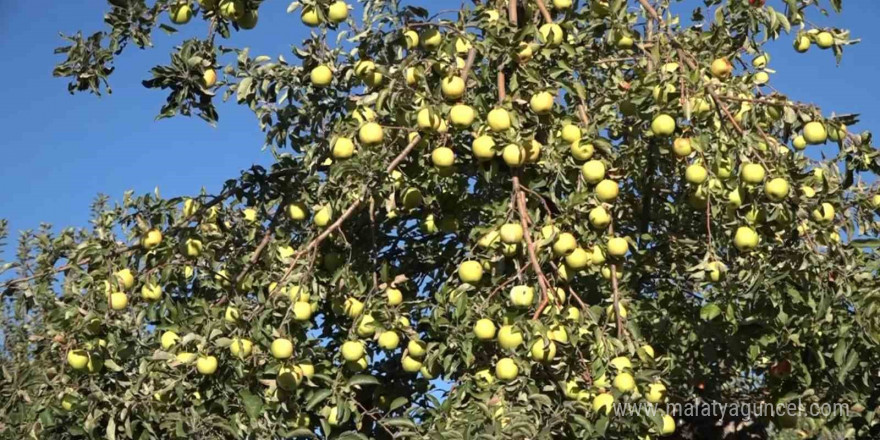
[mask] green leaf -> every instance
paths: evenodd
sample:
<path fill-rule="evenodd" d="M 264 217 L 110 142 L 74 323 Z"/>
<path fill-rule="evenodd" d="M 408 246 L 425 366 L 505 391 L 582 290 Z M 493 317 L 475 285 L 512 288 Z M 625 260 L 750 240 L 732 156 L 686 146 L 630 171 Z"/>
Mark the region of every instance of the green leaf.
<path fill-rule="evenodd" d="M 369 375 L 358 374 L 350 378 L 348 382 L 349 386 L 368 385 L 379 385 L 380 383 L 373 375 Z"/>
<path fill-rule="evenodd" d="M 315 407 L 332 394 L 331 390 L 327 389 L 322 389 L 315 392 L 308 400 L 305 407 L 307 411 L 312 411 Z"/>
<path fill-rule="evenodd" d="M 721 310 L 720 307 L 714 304 L 707 304 L 701 308 L 700 313 L 700 318 L 706 321 L 710 321 L 721 314 Z"/>
<path fill-rule="evenodd" d="M 262 400 L 259 396 L 255 395 L 246 389 L 242 389 L 239 394 L 242 398 L 246 411 L 248 415 L 251 419 L 255 419 L 259 418 L 263 408 L 263 404 Z"/>
<path fill-rule="evenodd" d="M 412 429 L 416 429 L 417 427 L 411 419 L 407 417 L 392 417 L 390 418 L 381 419 L 381 423 L 388 426 L 399 427 L 404 427 Z"/>

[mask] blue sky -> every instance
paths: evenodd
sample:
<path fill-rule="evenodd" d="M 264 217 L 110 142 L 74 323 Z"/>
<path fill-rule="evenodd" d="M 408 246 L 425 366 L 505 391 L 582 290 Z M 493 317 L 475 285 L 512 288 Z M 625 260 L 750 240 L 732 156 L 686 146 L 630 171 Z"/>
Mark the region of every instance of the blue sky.
<path fill-rule="evenodd" d="M 53 65 L 61 59 L 52 50 L 63 43 L 57 33 L 92 32 L 101 29 L 105 0 L 68 0 L 29 2 L 4 0 L 0 9 L 0 51 L 5 54 L 5 68 L 0 70 L 0 133 L 0 218 L 8 218 L 13 235 L 46 221 L 58 227 L 87 225 L 90 201 L 99 193 L 108 194 L 112 200 L 120 200 L 124 191 L 149 192 L 158 186 L 164 197 L 197 193 L 203 185 L 210 193 L 254 163 L 270 164 L 272 153 L 262 150 L 263 137 L 251 112 L 232 103 L 220 106 L 221 119 L 216 129 L 195 118 L 153 120 L 165 98 L 161 91 L 148 91 L 139 83 L 148 77 L 151 66 L 166 63 L 171 47 L 183 38 L 205 32 L 205 23 L 195 20 L 184 28 L 182 34 L 169 36 L 160 31 L 155 34 L 154 49 L 142 51 L 131 48 L 121 57 L 111 78 L 114 93 L 100 98 L 84 94 L 72 96 L 67 93 L 65 81 L 51 77 Z M 863 43 L 846 48 L 843 64 L 835 66 L 832 53 L 813 48 L 806 54 L 796 54 L 791 48 L 791 36 L 769 47 L 773 57 L 770 67 L 777 70 L 770 83 L 796 99 L 821 105 L 826 113 L 861 113 L 863 122 L 856 129 L 880 128 L 880 85 L 873 77 L 880 69 L 880 38 L 875 27 L 880 21 L 880 1 L 847 0 L 842 16 L 815 17 L 815 23 L 849 28 Z M 286 15 L 287 1 L 267 0 L 260 11 L 260 22 L 255 30 L 235 34 L 234 45 L 251 47 L 251 54 L 284 55 L 290 60 L 290 45 L 299 42 L 308 34 L 297 13 Z M 457 7 L 460 3 L 446 0 L 431 3 L 432 11 Z M 781 7 L 781 0 L 771 0 L 767 3 Z M 0 254 L 10 259 L 10 248 Z M 688 0 L 687 6 L 703 2 Z"/>

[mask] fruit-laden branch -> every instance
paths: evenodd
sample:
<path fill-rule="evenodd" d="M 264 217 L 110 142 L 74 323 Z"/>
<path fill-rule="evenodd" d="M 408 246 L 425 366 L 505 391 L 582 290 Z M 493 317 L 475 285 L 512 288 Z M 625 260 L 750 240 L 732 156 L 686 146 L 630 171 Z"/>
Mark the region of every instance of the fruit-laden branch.
<path fill-rule="evenodd" d="M 512 183 L 514 194 L 522 228 L 525 232 L 524 237 L 526 241 L 528 255 L 531 266 L 537 276 L 542 293 L 542 299 L 540 304 L 533 315 L 533 319 L 538 319 L 549 301 L 548 287 L 549 283 L 541 267 L 535 252 L 535 244 L 531 236 L 532 233 L 529 220 L 529 215 L 527 210 L 525 194 L 520 184 L 519 175 L 513 174 Z"/>
<path fill-rule="evenodd" d="M 243 269 L 238 275 L 235 280 L 236 287 L 245 277 L 257 262 L 269 243 L 272 235 L 280 217 L 283 212 L 286 205 L 286 198 L 282 198 L 280 203 L 271 219 L 266 231 L 261 241 L 255 250 L 251 258 Z"/>
<path fill-rule="evenodd" d="M 287 280 L 292 273 L 301 257 L 308 252 L 316 248 L 328 237 L 335 231 L 340 228 L 345 221 L 354 214 L 357 209 L 364 201 L 369 192 L 369 186 L 365 186 L 358 197 L 343 213 L 339 218 L 320 234 L 303 248 L 292 256 L 293 260 L 287 268 L 275 288 L 270 294 L 274 294 L 280 289 L 285 286 Z M 390 174 L 411 152 L 421 140 L 421 136 L 416 134 L 400 154 L 393 159 L 385 169 L 385 174 Z"/>

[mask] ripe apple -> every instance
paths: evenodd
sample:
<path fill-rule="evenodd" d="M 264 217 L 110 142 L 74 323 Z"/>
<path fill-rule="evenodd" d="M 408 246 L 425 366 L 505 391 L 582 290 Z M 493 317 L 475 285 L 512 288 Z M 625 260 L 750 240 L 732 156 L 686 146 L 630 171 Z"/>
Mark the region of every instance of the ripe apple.
<path fill-rule="evenodd" d="M 523 335 L 519 330 L 512 325 L 504 325 L 499 330 L 497 336 L 498 342 L 501 347 L 505 349 L 514 349 L 523 343 Z"/>
<path fill-rule="evenodd" d="M 198 358 L 196 364 L 196 368 L 199 373 L 203 375 L 211 375 L 215 373 L 217 369 L 218 365 L 218 361 L 216 357 L 212 356 L 202 356 Z"/>
<path fill-rule="evenodd" d="M 553 0 L 553 2 L 552 3 L 555 9 L 568 9 L 572 7 L 572 0 Z"/>
<path fill-rule="evenodd" d="M 245 220 L 249 223 L 257 223 L 257 211 L 253 208 L 247 208 L 243 210 L 243 216 Z"/>
<path fill-rule="evenodd" d="M 770 57 L 768 53 L 763 53 L 752 60 L 752 64 L 754 68 L 759 69 L 764 69 L 768 63 Z"/>
<path fill-rule="evenodd" d="M 496 330 L 495 324 L 491 320 L 486 318 L 482 318 L 476 322 L 473 331 L 477 339 L 484 341 L 491 340 L 495 338 Z"/>
<path fill-rule="evenodd" d="M 577 247 L 577 242 L 575 237 L 570 233 L 565 232 L 558 235 L 552 247 L 553 253 L 558 257 L 565 256 L 569 254 L 574 251 Z"/>
<path fill-rule="evenodd" d="M 421 108 L 417 114 L 417 125 L 419 129 L 429 131 L 433 131 L 439 128 L 440 122 L 440 117 L 430 108 Z"/>
<path fill-rule="evenodd" d="M 603 410 L 606 415 L 610 414 L 614 401 L 614 397 L 609 393 L 600 393 L 593 399 L 592 404 L 592 411 L 598 413 Z"/>
<path fill-rule="evenodd" d="M 657 382 L 658 383 L 653 383 L 648 386 L 648 390 L 645 394 L 646 400 L 650 403 L 657 403 L 662 402 L 665 397 L 666 393 L 666 388 L 664 384 Z"/>
<path fill-rule="evenodd" d="M 663 425 L 661 429 L 661 435 L 670 435 L 674 433 L 676 428 L 676 423 L 673 417 L 668 414 L 664 414 L 662 417 Z"/>
<path fill-rule="evenodd" d="M 295 302 L 293 305 L 292 315 L 295 320 L 301 322 L 308 321 L 311 317 L 312 312 L 311 305 L 307 302 Z"/>
<path fill-rule="evenodd" d="M 509 295 L 512 304 L 517 307 L 527 308 L 533 303 L 534 297 L 534 288 L 524 285 L 518 285 L 511 288 Z"/>
<path fill-rule="evenodd" d="M 367 338 L 373 336 L 376 331 L 376 321 L 372 314 L 365 314 L 361 319 L 357 326 L 356 331 L 359 336 L 363 338 Z"/>
<path fill-rule="evenodd" d="M 504 161 L 509 167 L 514 168 L 522 166 L 526 161 L 527 157 L 527 153 L 524 148 L 517 144 L 507 144 L 502 151 L 502 157 Z"/>
<path fill-rule="evenodd" d="M 660 114 L 654 118 L 651 124 L 651 130 L 655 136 L 668 136 L 672 135 L 675 131 L 676 125 L 675 119 L 670 116 L 666 114 Z"/>
<path fill-rule="evenodd" d="M 804 126 L 803 131 L 803 136 L 807 143 L 813 145 L 825 143 L 828 137 L 826 129 L 823 123 L 814 121 L 811 121 Z"/>
<path fill-rule="evenodd" d="M 507 223 L 500 228 L 500 235 L 501 239 L 504 243 L 513 244 L 521 242 L 524 234 L 523 229 L 520 223 Z"/>
<path fill-rule="evenodd" d="M 173 6 L 169 9 L 169 13 L 171 21 L 175 24 L 182 25 L 187 23 L 191 20 L 193 13 L 191 6 L 188 4 L 181 4 Z"/>
<path fill-rule="evenodd" d="M 423 196 L 420 190 L 417 188 L 410 187 L 403 191 L 401 198 L 402 203 L 405 210 L 412 210 L 420 206 L 423 202 Z"/>
<path fill-rule="evenodd" d="M 400 339 L 398 334 L 394 331 L 385 331 L 380 334 L 377 342 L 378 346 L 384 350 L 393 351 L 397 349 L 399 345 Z"/>
<path fill-rule="evenodd" d="M 312 69 L 310 73 L 310 77 L 311 83 L 317 87 L 324 87 L 330 84 L 333 77 L 331 69 L 327 66 L 322 64 L 317 66 Z"/>
<path fill-rule="evenodd" d="M 792 146 L 797 150 L 799 151 L 805 149 L 807 145 L 807 142 L 804 136 L 800 135 L 799 135 L 794 138 L 792 142 Z"/>
<path fill-rule="evenodd" d="M 530 107 L 533 112 L 539 115 L 549 114 L 552 109 L 554 101 L 554 95 L 547 91 L 543 91 L 533 95 L 530 100 Z"/>
<path fill-rule="evenodd" d="M 565 264 L 569 267 L 576 270 L 582 269 L 590 264 L 591 260 L 590 254 L 586 252 L 583 248 L 578 247 L 565 257 Z"/>
<path fill-rule="evenodd" d="M 708 173 L 706 169 L 702 166 L 698 164 L 693 164 L 686 167 L 685 177 L 686 181 L 691 184 L 695 185 L 699 185 L 705 182 L 708 178 Z"/>
<path fill-rule="evenodd" d="M 464 81 L 461 77 L 452 75 L 454 76 L 447 76 L 441 80 L 441 91 L 444 97 L 449 100 L 456 100 L 462 97 L 465 91 L 465 85 Z"/>
<path fill-rule="evenodd" d="M 75 407 L 79 405 L 79 398 L 72 394 L 65 394 L 61 400 L 61 407 L 66 411 L 72 411 Z"/>
<path fill-rule="evenodd" d="M 422 362 L 409 356 L 404 355 L 401 360 L 401 364 L 402 368 L 405 372 L 412 373 L 416 373 L 420 371 L 423 366 Z"/>
<path fill-rule="evenodd" d="M 308 6 L 303 8 L 301 15 L 301 19 L 302 23 L 309 27 L 313 27 L 317 26 L 321 23 L 321 19 L 317 12 L 315 8 Z"/>
<path fill-rule="evenodd" d="M 546 341 L 542 338 L 537 340 L 531 345 L 530 352 L 532 359 L 539 362 L 548 362 L 553 360 L 556 355 L 556 344 L 551 339 Z"/>
<path fill-rule="evenodd" d="M 743 181 L 748 184 L 756 184 L 760 183 L 764 180 L 765 174 L 765 170 L 762 165 L 754 163 L 748 163 L 743 165 L 741 169 L 740 176 Z"/>
<path fill-rule="evenodd" d="M 344 301 L 343 306 L 344 311 L 347 316 L 353 319 L 361 315 L 363 311 L 364 307 L 364 303 L 356 298 L 350 297 Z"/>
<path fill-rule="evenodd" d="M 438 147 L 432 151 L 431 157 L 433 165 L 438 168 L 447 168 L 453 165 L 455 160 L 455 155 L 451 148 L 445 147 Z"/>
<path fill-rule="evenodd" d="M 131 289 L 134 285 L 135 280 L 133 272 L 129 269 L 123 269 L 116 272 L 115 275 L 118 281 L 124 289 Z"/>
<path fill-rule="evenodd" d="M 755 230 L 747 226 L 740 226 L 737 230 L 734 237 L 734 244 L 740 251 L 745 252 L 751 251 L 757 247 L 759 240 L 759 236 Z"/>
<path fill-rule="evenodd" d="M 550 330 L 547 334 L 548 339 L 555 342 L 565 343 L 569 343 L 569 337 L 566 328 L 561 325 L 555 324 Z"/>
<path fill-rule="evenodd" d="M 595 188 L 596 195 L 599 200 L 603 202 L 610 202 L 614 201 L 617 197 L 619 193 L 619 187 L 616 181 L 605 179 L 598 183 Z"/>
<path fill-rule="evenodd" d="M 332 150 L 332 157 L 338 160 L 347 159 L 352 157 L 355 148 L 352 139 L 347 137 L 339 137 L 334 144 Z"/>
<path fill-rule="evenodd" d="M 341 346 L 341 351 L 343 358 L 347 361 L 351 362 L 355 362 L 365 357 L 365 348 L 364 344 L 360 341 L 347 341 Z"/>
<path fill-rule="evenodd" d="M 717 261 L 713 261 L 708 263 L 707 267 L 709 272 L 710 281 L 717 282 L 723 279 L 726 270 L 726 266 L 722 263 Z"/>
<path fill-rule="evenodd" d="M 162 240 L 162 232 L 155 228 L 148 231 L 142 238 L 141 243 L 144 248 L 148 250 L 156 248 L 160 244 Z"/>
<path fill-rule="evenodd" d="M 509 358 L 502 358 L 496 363 L 495 372 L 496 379 L 508 381 L 515 379 L 518 375 L 519 370 L 516 364 L 513 359 Z"/>
<path fill-rule="evenodd" d="M 456 53 L 461 54 L 466 54 L 472 47 L 471 42 L 465 38 L 459 37 L 455 39 L 455 49 Z"/>
<path fill-rule="evenodd" d="M 87 366 L 90 361 L 90 357 L 89 353 L 85 350 L 81 349 L 76 349 L 68 351 L 67 356 L 67 361 L 71 368 L 75 370 L 81 370 L 87 367 Z"/>
<path fill-rule="evenodd" d="M 557 46 L 562 43 L 564 35 L 562 28 L 557 23 L 546 23 L 540 26 L 539 31 L 541 37 L 541 41 L 545 44 L 551 47 Z"/>
<path fill-rule="evenodd" d="M 316 212 L 314 216 L 314 221 L 315 225 L 321 228 L 328 226 L 330 222 L 333 218 L 333 210 L 331 206 L 325 205 Z"/>
<path fill-rule="evenodd" d="M 387 288 L 385 292 L 387 299 L 387 304 L 391 306 L 395 306 L 401 304 L 403 300 L 402 292 L 398 289 L 394 288 Z"/>
<path fill-rule="evenodd" d="M 165 331 L 161 336 L 160 341 L 161 345 L 164 350 L 168 350 L 174 345 L 175 345 L 180 338 L 175 332 L 171 331 Z"/>
<path fill-rule="evenodd" d="M 126 294 L 122 292 L 115 292 L 110 294 L 109 298 L 109 302 L 110 306 L 113 310 L 122 310 L 126 308 L 128 304 L 128 298 Z"/>
<path fill-rule="evenodd" d="M 733 67 L 731 63 L 727 59 L 723 58 L 719 58 L 712 61 L 710 67 L 710 71 L 714 77 L 722 79 L 727 77 L 732 73 Z"/>
<path fill-rule="evenodd" d="M 220 14 L 224 19 L 233 20 L 240 18 L 245 11 L 245 7 L 242 0 L 229 0 L 220 3 Z"/>
<path fill-rule="evenodd" d="M 252 341 L 245 339 L 237 338 L 233 338 L 232 342 L 229 347 L 232 355 L 242 359 L 248 356 L 252 353 L 253 345 Z"/>
<path fill-rule="evenodd" d="M 623 356 L 619 356 L 612 359 L 610 363 L 618 372 L 622 372 L 626 370 L 632 370 L 633 368 L 631 361 L 627 357 Z"/>
<path fill-rule="evenodd" d="M 763 71 L 762 71 L 755 73 L 753 77 L 753 82 L 757 85 L 763 85 L 768 83 L 770 78 L 768 73 Z"/>
<path fill-rule="evenodd" d="M 635 387 L 635 382 L 633 377 L 631 374 L 624 372 L 625 373 L 620 373 L 614 378 L 613 385 L 616 389 L 622 393 L 627 393 L 632 391 Z"/>
<path fill-rule="evenodd" d="M 835 214 L 835 210 L 833 206 L 828 202 L 823 203 L 817 208 L 812 212 L 812 216 L 815 221 L 819 223 L 826 224 L 830 223 L 834 218 Z"/>
<path fill-rule="evenodd" d="M 361 126 L 359 130 L 358 135 L 360 142 L 366 145 L 374 145 L 382 142 L 384 137 L 382 126 L 374 122 L 368 122 Z"/>
<path fill-rule="evenodd" d="M 495 141 L 489 136 L 483 135 L 476 138 L 475 139 L 472 144 L 472 153 L 478 161 L 488 161 L 495 157 Z"/>
<path fill-rule="evenodd" d="M 798 35 L 795 40 L 793 45 L 796 51 L 800 53 L 804 53 L 810 48 L 811 44 L 811 40 L 807 36 L 803 35 Z"/>
<path fill-rule="evenodd" d="M 328 9 L 328 18 L 331 23 L 339 23 L 343 21 L 348 18 L 349 12 L 349 7 L 344 1 L 338 0 L 330 5 Z"/>
<path fill-rule="evenodd" d="M 524 64 L 531 60 L 533 56 L 533 50 L 531 45 L 525 42 L 521 42 L 519 45 L 517 55 L 517 62 L 520 64 Z"/>
<path fill-rule="evenodd" d="M 876 211 L 876 209 L 880 209 L 880 194 L 875 194 L 871 199 L 871 205 Z"/>
<path fill-rule="evenodd" d="M 620 36 L 617 41 L 616 45 L 618 49 L 626 50 L 631 49 L 634 45 L 634 40 L 632 36 L 628 34 Z"/>
<path fill-rule="evenodd" d="M 605 178 L 606 169 L 604 164 L 598 160 L 589 160 L 582 165 L 582 174 L 587 183 L 592 184 L 596 184 Z"/>
<path fill-rule="evenodd" d="M 414 358 L 418 359 L 422 359 L 426 355 L 427 349 L 427 345 L 424 341 L 418 340 L 409 340 L 407 347 L 407 351 L 408 355 Z"/>
<path fill-rule="evenodd" d="M 413 30 L 406 30 L 403 35 L 405 41 L 405 45 L 407 49 L 412 49 L 418 46 L 420 41 L 418 33 Z"/>
<path fill-rule="evenodd" d="M 298 366 L 289 367 L 287 366 L 282 366 L 277 373 L 276 380 L 277 385 L 282 389 L 289 391 L 296 389 L 301 383 L 304 375 Z"/>
<path fill-rule="evenodd" d="M 286 359 L 291 357 L 293 353 L 293 343 L 289 339 L 283 338 L 279 338 L 272 341 L 270 348 L 270 352 L 274 358 L 279 359 Z"/>
<path fill-rule="evenodd" d="M 188 238 L 185 242 L 185 252 L 187 256 L 192 257 L 197 257 L 202 253 L 203 245 L 201 241 L 197 239 Z"/>
<path fill-rule="evenodd" d="M 142 286 L 141 293 L 143 298 L 148 301 L 156 301 L 160 299 L 162 295 L 162 289 L 159 285 L 151 283 L 147 283 Z"/>
<path fill-rule="evenodd" d="M 439 47 L 443 40 L 443 36 L 436 28 L 430 28 L 423 31 L 420 35 L 420 40 L 422 48 L 428 50 L 434 50 Z"/>
<path fill-rule="evenodd" d="M 287 213 L 291 220 L 298 222 L 303 220 L 307 217 L 308 213 L 308 208 L 302 203 L 295 202 L 297 203 L 292 203 L 287 206 Z"/>
<path fill-rule="evenodd" d="M 473 108 L 468 105 L 462 104 L 456 104 L 451 109 L 449 114 L 450 120 L 455 127 L 467 127 L 471 125 L 475 117 L 475 112 Z"/>
<path fill-rule="evenodd" d="M 500 108 L 495 108 L 488 113 L 487 120 L 489 125 L 492 131 L 496 132 L 500 132 L 509 129 L 511 125 L 511 119 L 509 114 L 506 109 Z"/>
<path fill-rule="evenodd" d="M 789 184 L 784 178 L 774 178 L 766 183 L 764 189 L 765 194 L 773 201 L 778 202 L 784 200 L 787 196 L 789 192 Z"/>
<path fill-rule="evenodd" d="M 691 142 L 689 138 L 677 138 L 673 143 L 673 151 L 676 156 L 680 157 L 684 157 L 688 156 L 692 153 L 693 149 L 692 150 Z"/>
<path fill-rule="evenodd" d="M 628 243 L 625 238 L 617 237 L 613 237 L 607 240 L 607 244 L 608 254 L 614 257 L 622 257 L 626 255 L 628 251 Z"/>
<path fill-rule="evenodd" d="M 830 32 L 824 31 L 819 33 L 815 37 L 815 41 L 818 47 L 822 49 L 827 49 L 834 45 L 834 36 Z"/>
<path fill-rule="evenodd" d="M 572 143 L 576 142 L 580 140 L 582 136 L 582 132 L 580 128 L 576 125 L 568 123 L 563 126 L 561 132 L 561 138 L 567 142 Z"/>
<path fill-rule="evenodd" d="M 477 261 L 469 260 L 461 263 L 458 270 L 459 277 L 462 282 L 473 284 L 479 283 L 483 275 L 483 266 Z"/>
<path fill-rule="evenodd" d="M 534 139 L 532 139 L 528 142 L 527 142 L 524 148 L 526 155 L 526 162 L 531 163 L 537 162 L 540 156 L 543 146 L 541 143 Z"/>
<path fill-rule="evenodd" d="M 570 151 L 574 159 L 580 161 L 588 160 L 593 157 L 594 152 L 594 148 L 593 144 L 589 143 L 582 143 L 578 140 L 570 144 Z"/>

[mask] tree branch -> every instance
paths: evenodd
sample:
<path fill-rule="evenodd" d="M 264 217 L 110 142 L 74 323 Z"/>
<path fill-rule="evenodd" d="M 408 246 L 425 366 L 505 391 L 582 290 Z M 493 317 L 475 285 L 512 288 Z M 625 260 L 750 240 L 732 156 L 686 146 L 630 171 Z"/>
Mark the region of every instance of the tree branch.
<path fill-rule="evenodd" d="M 519 176 L 515 173 L 512 179 L 512 184 L 520 219 L 520 223 L 525 233 L 524 237 L 526 241 L 527 249 L 530 263 L 537 276 L 542 293 L 542 301 L 533 316 L 533 319 L 537 319 L 549 301 L 548 286 L 549 284 L 537 258 L 535 251 L 535 244 L 532 239 L 531 228 L 529 224 L 529 216 L 526 205 L 526 198 L 520 184 Z"/>

